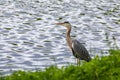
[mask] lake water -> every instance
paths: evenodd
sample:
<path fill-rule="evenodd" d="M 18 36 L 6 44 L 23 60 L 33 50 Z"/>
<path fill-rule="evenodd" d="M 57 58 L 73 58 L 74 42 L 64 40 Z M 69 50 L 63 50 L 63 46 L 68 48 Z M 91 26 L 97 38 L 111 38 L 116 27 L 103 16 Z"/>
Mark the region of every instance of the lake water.
<path fill-rule="evenodd" d="M 74 38 L 78 40 L 85 45 L 85 46 L 90 53 L 90 56 L 93 57 L 97 55 L 99 56 L 108 55 L 107 52 L 108 48 L 120 47 L 120 1 L 118 0 L 0 0 L 0 72 L 3 74 L 8 74 L 16 70 L 28 70 L 43 69 L 51 65 L 66 66 L 69 64 L 75 64 L 76 62 L 71 52 L 70 52 L 66 43 L 66 38 L 65 33 L 66 29 L 63 27 L 54 25 L 54 23 L 59 22 L 69 21 L 72 25 L 72 30 L 71 34 L 72 38 Z M 101 52 L 103 53 L 105 54 L 101 54 Z"/>

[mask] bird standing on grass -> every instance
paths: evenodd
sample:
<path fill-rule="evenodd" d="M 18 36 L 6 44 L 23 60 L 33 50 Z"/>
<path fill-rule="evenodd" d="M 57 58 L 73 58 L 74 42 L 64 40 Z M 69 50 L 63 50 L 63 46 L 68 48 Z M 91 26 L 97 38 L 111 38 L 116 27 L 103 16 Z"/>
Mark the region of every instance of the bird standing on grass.
<path fill-rule="evenodd" d="M 77 64 L 79 64 L 79 60 L 84 60 L 88 62 L 92 59 L 91 58 L 86 48 L 78 41 L 74 39 L 73 41 L 70 36 L 71 28 L 71 24 L 68 22 L 64 22 L 62 23 L 55 23 L 56 25 L 60 25 L 66 27 L 67 29 L 66 33 L 66 37 L 67 43 L 74 56 L 77 58 Z"/>

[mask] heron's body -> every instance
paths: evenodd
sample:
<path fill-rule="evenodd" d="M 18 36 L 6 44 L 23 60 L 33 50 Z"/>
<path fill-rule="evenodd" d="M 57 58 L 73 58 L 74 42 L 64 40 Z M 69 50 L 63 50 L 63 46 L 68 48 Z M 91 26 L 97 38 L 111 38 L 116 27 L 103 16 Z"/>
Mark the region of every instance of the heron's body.
<path fill-rule="evenodd" d="M 72 51 L 74 56 L 79 59 L 82 60 L 84 60 L 88 62 L 92 59 L 91 58 L 87 50 L 79 41 L 75 40 L 72 41 L 73 45 L 72 48 L 73 50 Z"/>
<path fill-rule="evenodd" d="M 92 59 L 91 58 L 87 50 L 80 42 L 76 40 L 72 40 L 70 36 L 71 28 L 71 26 L 69 22 L 66 22 L 62 23 L 56 23 L 57 25 L 61 25 L 66 27 L 67 29 L 66 33 L 66 37 L 67 43 L 70 49 L 75 57 L 80 60 L 84 60 L 88 62 Z"/>

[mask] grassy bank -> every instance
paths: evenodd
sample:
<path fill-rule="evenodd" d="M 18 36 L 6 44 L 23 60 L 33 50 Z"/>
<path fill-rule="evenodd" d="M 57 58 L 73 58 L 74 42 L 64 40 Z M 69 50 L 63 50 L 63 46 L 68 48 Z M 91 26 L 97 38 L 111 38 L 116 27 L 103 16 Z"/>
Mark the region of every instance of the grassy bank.
<path fill-rule="evenodd" d="M 85 62 L 82 66 L 78 66 L 70 65 L 67 67 L 57 68 L 56 66 L 52 66 L 43 71 L 30 72 L 29 70 L 28 72 L 20 71 L 14 72 L 13 74 L 9 76 L 1 77 L 0 80 L 120 80 L 120 50 L 109 50 L 110 54 L 111 55 L 100 58 L 97 57 L 90 62 L 89 63 Z"/>

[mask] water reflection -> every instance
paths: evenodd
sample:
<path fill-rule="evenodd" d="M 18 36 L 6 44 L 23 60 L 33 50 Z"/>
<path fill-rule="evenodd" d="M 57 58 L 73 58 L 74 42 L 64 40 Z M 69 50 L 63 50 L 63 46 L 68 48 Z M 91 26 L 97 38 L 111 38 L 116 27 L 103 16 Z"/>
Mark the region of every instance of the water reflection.
<path fill-rule="evenodd" d="M 4 73 L 2 74 L 7 74 L 13 71 L 10 70 L 19 70 L 17 69 L 29 70 L 42 69 L 48 66 L 52 65 L 65 66 L 69 64 L 75 64 L 75 60 L 68 48 L 66 44 L 65 33 L 66 30 L 62 27 L 53 25 L 54 22 L 64 21 L 68 21 L 73 25 L 71 35 L 72 37 L 77 39 L 83 43 L 89 51 L 91 56 L 93 57 L 97 55 L 101 56 L 106 54 L 100 54 L 102 50 L 103 51 L 106 52 L 111 46 L 114 42 L 112 37 L 114 36 L 119 47 L 120 42 L 119 21 L 119 15 L 120 11 L 119 8 L 119 4 L 120 2 L 118 1 L 111 2 L 111 0 L 102 1 L 100 0 L 96 1 L 92 0 L 88 1 L 81 0 L 81 1 L 77 0 L 69 1 L 70 0 L 65 1 L 61 1 L 43 0 L 40 1 L 36 0 L 30 0 L 32 1 L 26 0 L 27 1 L 20 0 L 22 1 L 14 0 L 1 0 L 0 3 L 0 36 L 0 71 Z"/>

